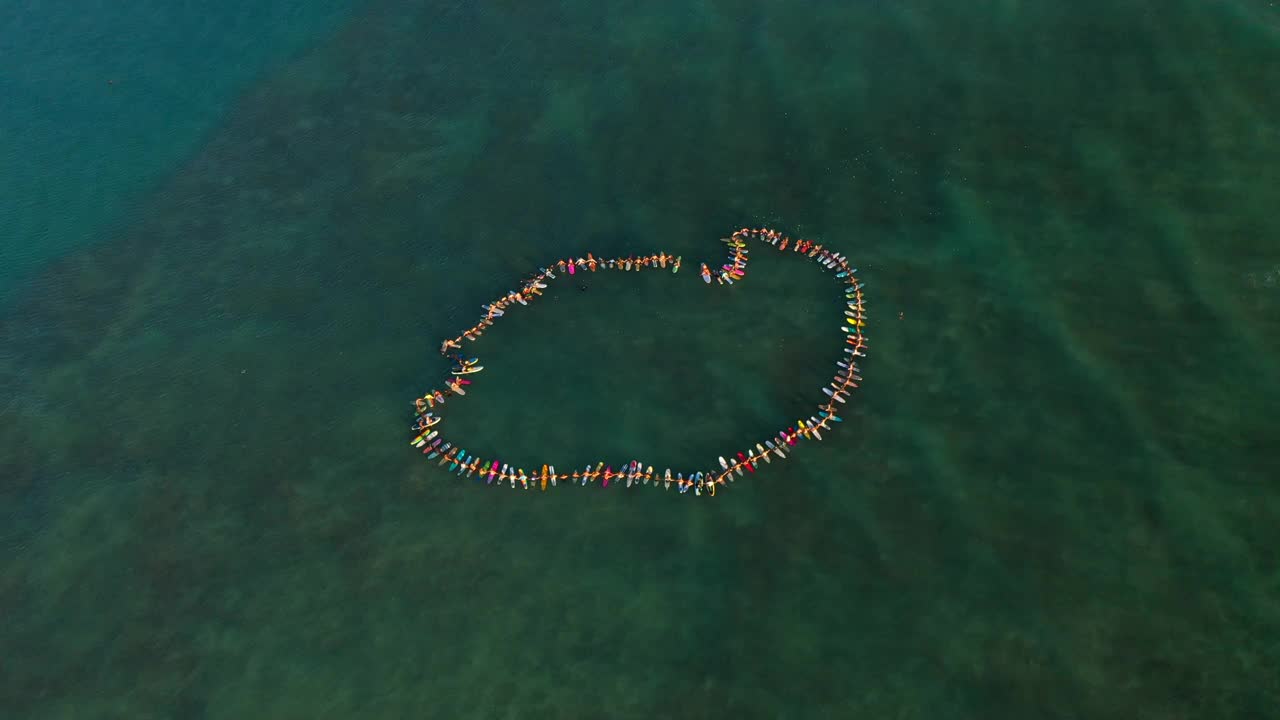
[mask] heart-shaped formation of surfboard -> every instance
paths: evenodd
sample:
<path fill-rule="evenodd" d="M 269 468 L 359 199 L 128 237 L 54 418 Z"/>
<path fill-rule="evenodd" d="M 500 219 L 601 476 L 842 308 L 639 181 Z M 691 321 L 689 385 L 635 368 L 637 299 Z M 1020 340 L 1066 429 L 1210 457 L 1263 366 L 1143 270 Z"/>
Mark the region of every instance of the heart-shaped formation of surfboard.
<path fill-rule="evenodd" d="M 557 472 L 553 465 L 532 463 L 533 472 L 497 459 L 485 459 L 453 442 L 446 442 L 435 427 L 444 419 L 433 411 L 449 397 L 465 395 L 470 376 L 483 370 L 477 358 L 467 359 L 456 353 L 464 340 L 474 342 L 506 312 L 518 305 L 527 307 L 557 275 L 551 268 L 542 268 L 516 290 L 482 307 L 486 315 L 474 326 L 440 345 L 442 355 L 454 357 L 455 364 L 443 390 L 434 390 L 414 401 L 416 414 L 410 444 L 453 472 L 498 486 L 547 489 L 562 483 L 585 485 L 589 484 L 662 487 L 669 490 L 674 483 L 680 493 L 715 496 L 717 490 L 747 471 L 754 473 L 761 463 L 785 458 L 802 439 L 822 440 L 822 432 L 843 421 L 836 413 L 838 405 L 845 403 L 849 390 L 862 380 L 857 358 L 864 357 L 867 342 L 863 332 L 866 316 L 862 287 L 846 257 L 809 240 L 793 240 L 774 230 L 742 228 L 721 241 L 729 245 L 729 261 L 713 271 L 704 262 L 699 270 L 704 283 L 732 284 L 745 276 L 748 257 L 747 241 L 755 238 L 784 252 L 788 249 L 813 260 L 844 284 L 843 354 L 832 382 L 820 390 L 825 394 L 815 414 L 746 449 L 718 459 L 719 469 L 655 474 L 654 467 L 637 460 L 625 461 L 616 470 L 602 462 L 569 472 Z M 562 259 L 552 264 L 563 274 L 609 270 L 634 271 L 671 268 L 677 274 L 683 259 L 663 253 L 601 260 L 588 253 L 586 257 Z"/>

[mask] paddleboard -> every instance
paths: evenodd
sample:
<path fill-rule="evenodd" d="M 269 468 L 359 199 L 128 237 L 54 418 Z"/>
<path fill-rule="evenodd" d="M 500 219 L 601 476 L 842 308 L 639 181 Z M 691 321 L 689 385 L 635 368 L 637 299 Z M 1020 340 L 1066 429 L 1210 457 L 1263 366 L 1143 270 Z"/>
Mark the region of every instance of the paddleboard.
<path fill-rule="evenodd" d="M 432 430 L 428 433 L 426 430 L 411 442 L 417 447 L 421 447 L 437 435 L 439 431 Z M 415 425 L 415 429 L 417 429 Z"/>
<path fill-rule="evenodd" d="M 440 422 L 442 418 L 437 417 L 431 421 L 426 424 L 426 428 L 429 428 Z M 423 438 L 424 435 L 427 435 L 427 431 L 424 429 L 422 433 L 419 436 L 415 437 L 411 444 Z M 418 426 L 414 426 L 415 430 Z"/>

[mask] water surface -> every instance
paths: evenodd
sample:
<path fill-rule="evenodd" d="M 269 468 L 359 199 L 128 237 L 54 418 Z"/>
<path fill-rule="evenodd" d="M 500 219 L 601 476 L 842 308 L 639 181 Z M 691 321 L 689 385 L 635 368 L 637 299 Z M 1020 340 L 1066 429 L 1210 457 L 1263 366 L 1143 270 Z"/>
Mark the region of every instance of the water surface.
<path fill-rule="evenodd" d="M 104 236 L 32 271 L 0 315 L 0 502 L 3 548 L 0 703 L 18 717 L 495 717 L 1256 718 L 1280 706 L 1280 578 L 1276 570 L 1280 423 L 1280 224 L 1272 212 L 1280 185 L 1280 30 L 1266 2 L 955 3 L 730 3 L 367 3 L 326 37 L 244 89 L 193 149 Z M 693 266 L 722 252 L 714 240 L 747 223 L 814 237 L 851 255 L 868 283 L 872 353 L 840 431 L 705 502 L 645 488 L 524 493 L 454 479 L 406 447 L 407 404 L 446 369 L 435 349 L 524 273 L 559 256 L 667 250 Z M 642 457 L 657 465 L 696 466 L 808 414 L 838 352 L 836 285 L 804 263 L 758 251 L 746 283 L 708 289 L 691 274 L 596 275 L 562 285 L 467 348 L 487 365 L 464 402 L 449 402 L 448 434 L 483 455 L 567 466 Z"/>

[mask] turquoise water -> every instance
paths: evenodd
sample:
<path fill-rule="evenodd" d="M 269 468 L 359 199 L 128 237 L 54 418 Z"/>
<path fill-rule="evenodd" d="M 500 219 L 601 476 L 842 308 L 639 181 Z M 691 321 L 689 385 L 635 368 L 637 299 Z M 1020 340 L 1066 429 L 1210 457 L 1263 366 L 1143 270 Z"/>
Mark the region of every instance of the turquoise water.
<path fill-rule="evenodd" d="M 333 6 L 290 16 L 335 24 L 282 53 L 265 52 L 192 117 L 206 128 L 175 141 L 152 103 L 133 103 L 139 142 L 173 145 L 96 216 L 67 207 L 64 230 L 17 243 L 28 260 L 0 314 L 0 705 L 15 717 L 241 718 L 472 717 L 1263 718 L 1280 706 L 1280 507 L 1277 403 L 1280 399 L 1280 94 L 1280 22 L 1268 2 L 902 3 L 744 4 L 706 1 L 653 4 L 368 2 L 337 20 Z M 453 478 L 406 447 L 409 403 L 447 369 L 436 349 L 529 270 L 569 254 L 680 253 L 688 270 L 722 255 L 716 239 L 745 224 L 813 237 L 850 255 L 867 284 L 871 352 L 840 429 L 707 500 L 640 487 L 520 493 Z M 466 348 L 487 366 L 440 427 L 479 454 L 568 467 L 602 459 L 694 468 L 807 415 L 839 352 L 837 285 L 805 263 L 757 249 L 745 283 L 708 288 L 691 273 L 595 274 L 558 285 Z M 18 184 L 14 226 L 57 208 L 35 182 Z M 94 139 L 73 112 L 43 111 L 39 133 Z M 231 64 L 244 46 L 207 27 L 209 66 Z M 70 153 L 47 182 L 93 175 Z M 229 9 L 228 29 L 263 15 Z"/>
<path fill-rule="evenodd" d="M 150 190 L 177 167 L 221 121 L 243 89 L 312 40 L 331 30 L 351 3 L 334 0 L 271 0 L 267 2 L 220 2 L 207 7 L 154 0 L 121 4 L 37 3 L 28 0 L 6 8 L 0 24 L 0 52 L 7 58 L 0 76 L 0 166 L 7 169 L 0 177 L 0 240 L 0 302 L 42 264 L 117 231 L 144 210 Z"/>

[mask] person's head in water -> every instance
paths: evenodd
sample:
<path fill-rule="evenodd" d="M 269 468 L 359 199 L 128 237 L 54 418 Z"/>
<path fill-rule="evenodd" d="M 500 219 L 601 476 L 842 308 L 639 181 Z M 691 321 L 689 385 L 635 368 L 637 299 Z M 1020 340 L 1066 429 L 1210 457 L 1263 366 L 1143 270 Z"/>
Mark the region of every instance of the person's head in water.
<path fill-rule="evenodd" d="M 584 284 L 578 286 L 580 291 L 585 291 L 587 290 L 587 286 Z"/>

